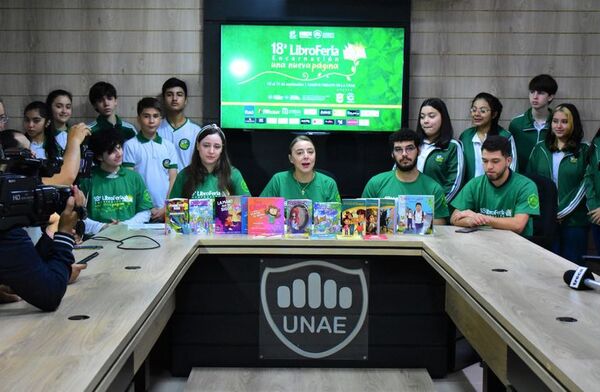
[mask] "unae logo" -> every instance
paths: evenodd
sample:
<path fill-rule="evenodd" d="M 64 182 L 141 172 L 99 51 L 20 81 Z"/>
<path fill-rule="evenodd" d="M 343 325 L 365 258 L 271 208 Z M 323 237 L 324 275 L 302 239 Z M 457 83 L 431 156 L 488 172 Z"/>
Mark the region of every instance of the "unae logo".
<path fill-rule="evenodd" d="M 169 169 L 169 167 L 171 163 L 170 159 L 167 158 L 162 161 L 162 164 L 165 169 Z"/>
<path fill-rule="evenodd" d="M 366 341 L 367 331 L 363 327 L 366 323 L 368 307 L 368 288 L 365 268 L 350 269 L 327 261 L 310 260 L 279 267 L 263 267 L 260 285 L 261 310 L 268 327 L 279 341 L 288 349 L 303 357 L 315 359 L 323 358 L 336 354 L 353 343 L 357 335 L 364 336 Z M 366 352 L 360 352 L 360 358 L 365 358 Z M 273 343 L 268 342 L 266 346 L 274 347 Z"/>

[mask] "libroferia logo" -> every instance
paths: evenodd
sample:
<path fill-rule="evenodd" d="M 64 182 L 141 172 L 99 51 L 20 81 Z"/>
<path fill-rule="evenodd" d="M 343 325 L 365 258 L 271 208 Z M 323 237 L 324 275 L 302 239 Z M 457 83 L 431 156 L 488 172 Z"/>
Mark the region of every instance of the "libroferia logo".
<path fill-rule="evenodd" d="M 262 274 L 260 286 L 261 303 L 263 314 L 270 328 L 277 338 L 288 348 L 300 356 L 313 359 L 325 358 L 339 352 L 350 344 L 361 330 L 365 322 L 368 309 L 368 293 L 367 280 L 363 269 L 350 269 L 325 261 L 311 260 L 280 267 L 265 267 Z"/>

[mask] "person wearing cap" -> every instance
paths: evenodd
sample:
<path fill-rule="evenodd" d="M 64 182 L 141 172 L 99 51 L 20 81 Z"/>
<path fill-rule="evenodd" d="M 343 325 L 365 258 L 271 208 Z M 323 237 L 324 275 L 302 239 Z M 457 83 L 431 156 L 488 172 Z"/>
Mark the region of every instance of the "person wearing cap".
<path fill-rule="evenodd" d="M 169 196 L 171 198 L 187 198 L 202 199 L 233 195 L 250 195 L 248 187 L 239 170 L 231 165 L 227 152 L 227 145 L 225 136 L 222 130 L 215 124 L 210 124 L 202 128 L 195 141 L 195 150 L 192 156 L 191 164 L 178 174 Z"/>

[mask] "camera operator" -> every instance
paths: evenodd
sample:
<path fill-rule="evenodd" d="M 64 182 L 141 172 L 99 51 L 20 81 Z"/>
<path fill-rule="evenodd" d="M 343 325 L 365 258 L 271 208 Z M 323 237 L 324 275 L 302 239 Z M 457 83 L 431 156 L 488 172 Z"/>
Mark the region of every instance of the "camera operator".
<path fill-rule="evenodd" d="M 73 237 L 73 232 L 78 220 L 78 214 L 74 210 L 75 206 L 85 206 L 85 198 L 75 185 L 71 189 L 72 196 L 68 197 L 65 207 L 60 216 L 58 230 L 51 239 L 45 234 L 35 247 L 24 228 L 14 227 L 0 232 L 0 253 L 4 256 L 0 260 L 0 300 L 13 301 L 21 298 L 44 311 L 51 311 L 56 309 L 65 293 L 67 284 L 75 280 L 85 265 L 73 265 L 74 259 L 72 252 L 74 242 Z M 30 144 L 28 139 L 22 134 L 13 130 L 8 130 L 0 133 L 0 143 L 5 149 L 16 148 L 28 150 Z"/>
<path fill-rule="evenodd" d="M 83 123 L 79 123 L 69 128 L 66 148 L 63 157 L 63 163 L 60 172 L 50 177 L 42 177 L 42 182 L 46 185 L 70 185 L 74 183 L 80 170 L 81 146 L 87 136 L 91 135 L 89 127 Z"/>

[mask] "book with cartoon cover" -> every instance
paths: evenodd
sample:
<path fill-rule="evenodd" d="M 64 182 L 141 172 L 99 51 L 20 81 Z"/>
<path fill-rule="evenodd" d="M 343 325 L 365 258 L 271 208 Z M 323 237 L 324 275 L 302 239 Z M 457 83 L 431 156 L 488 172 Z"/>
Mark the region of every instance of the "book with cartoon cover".
<path fill-rule="evenodd" d="M 285 210 L 285 199 L 281 197 L 248 197 L 248 235 L 280 235 L 284 234 L 284 228 L 285 220 L 284 216 Z"/>
<path fill-rule="evenodd" d="M 340 229 L 341 203 L 337 202 L 315 202 L 313 206 L 313 229 L 311 238 L 336 238 L 336 235 L 339 233 Z"/>
<path fill-rule="evenodd" d="M 366 199 L 362 198 L 356 199 L 343 199 L 342 202 L 340 238 L 353 238 L 355 239 L 360 238 L 365 234 L 366 226 L 366 212 L 367 210 Z"/>
<path fill-rule="evenodd" d="M 434 204 L 434 195 L 402 195 L 398 197 L 397 211 L 398 233 L 403 234 L 408 234 L 429 235 L 433 234 Z"/>
<path fill-rule="evenodd" d="M 312 227 L 313 203 L 311 199 L 291 199 L 285 201 L 286 221 L 286 236 L 303 236 L 307 237 L 310 235 Z"/>
<path fill-rule="evenodd" d="M 380 198 L 379 214 L 379 218 L 380 234 L 394 234 L 396 231 L 396 218 L 397 220 L 396 210 L 397 198 Z"/>
<path fill-rule="evenodd" d="M 184 198 L 174 198 L 165 200 L 165 233 L 182 233 L 186 234 L 190 233 L 188 209 L 189 208 L 188 199 Z"/>
<path fill-rule="evenodd" d="M 214 199 L 189 199 L 189 220 L 191 233 L 208 235 L 213 233 L 214 217 L 213 218 L 214 209 L 213 205 Z"/>
<path fill-rule="evenodd" d="M 242 221 L 243 217 L 242 200 L 242 196 L 224 196 L 215 198 L 215 234 L 242 234 Z"/>

